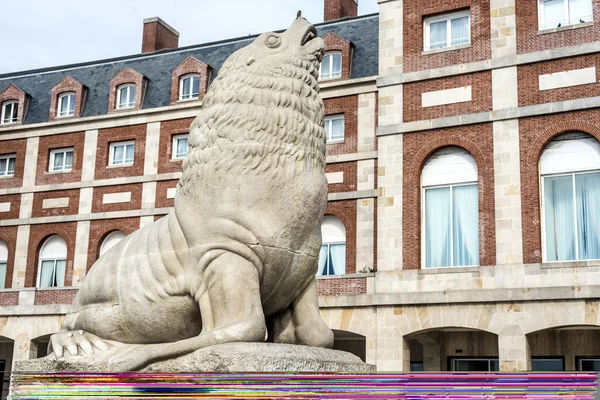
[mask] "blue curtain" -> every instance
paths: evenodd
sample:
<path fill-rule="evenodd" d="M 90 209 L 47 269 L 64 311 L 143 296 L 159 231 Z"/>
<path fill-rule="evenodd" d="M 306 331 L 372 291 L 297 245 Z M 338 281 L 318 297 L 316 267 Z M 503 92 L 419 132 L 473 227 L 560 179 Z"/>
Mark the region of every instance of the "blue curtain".
<path fill-rule="evenodd" d="M 453 206 L 452 212 L 453 228 L 453 266 L 462 266 L 479 265 L 478 217 L 478 188 L 476 184 L 465 186 L 457 186 L 452 188 Z"/>
<path fill-rule="evenodd" d="M 425 192 L 425 207 L 426 263 L 426 267 L 434 267 L 451 266 L 450 251 L 450 187 L 427 189 Z"/>
<path fill-rule="evenodd" d="M 600 259 L 600 173 L 582 174 L 575 176 L 577 216 L 579 260 L 594 259 Z"/>
<path fill-rule="evenodd" d="M 317 276 L 326 275 L 327 275 L 326 267 L 328 259 L 328 245 L 324 243 L 321 247 L 319 255 L 318 267 Z"/>
<path fill-rule="evenodd" d="M 573 194 L 573 178 L 570 176 L 548 177 L 544 178 L 544 196 L 546 243 L 547 260 L 550 261 L 576 260 L 575 237 L 575 232 Z"/>
<path fill-rule="evenodd" d="M 346 250 L 346 246 L 345 242 L 340 244 L 333 244 L 329 245 L 329 250 L 330 254 L 329 263 L 330 261 L 329 270 L 330 274 L 337 275 L 343 275 L 345 272 Z"/>

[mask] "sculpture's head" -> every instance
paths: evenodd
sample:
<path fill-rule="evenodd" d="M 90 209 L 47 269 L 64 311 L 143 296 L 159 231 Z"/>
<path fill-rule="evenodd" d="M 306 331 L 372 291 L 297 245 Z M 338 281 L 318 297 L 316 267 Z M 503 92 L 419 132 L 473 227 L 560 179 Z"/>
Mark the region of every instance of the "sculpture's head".
<path fill-rule="evenodd" d="M 191 125 L 189 142 L 190 150 L 183 164 L 183 175 L 180 181 L 180 191 L 185 192 L 194 179 L 204 173 L 214 173 L 218 171 L 237 173 L 254 172 L 268 172 L 275 174 L 295 175 L 313 166 L 323 169 L 325 161 L 325 135 L 323 127 L 324 107 L 319 92 L 318 76 L 320 63 L 324 53 L 324 41 L 317 36 L 316 28 L 305 19 L 298 17 L 288 30 L 282 33 L 263 33 L 254 42 L 231 55 L 223 64 L 203 100 L 203 109 Z M 290 164 L 286 168 L 281 163 Z"/>

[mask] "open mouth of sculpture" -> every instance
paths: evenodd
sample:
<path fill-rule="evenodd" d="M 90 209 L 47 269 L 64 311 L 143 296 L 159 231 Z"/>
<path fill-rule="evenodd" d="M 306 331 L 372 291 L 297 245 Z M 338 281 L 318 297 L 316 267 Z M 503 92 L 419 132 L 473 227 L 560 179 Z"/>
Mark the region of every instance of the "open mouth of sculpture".
<path fill-rule="evenodd" d="M 317 32 L 316 30 L 312 25 L 305 33 L 301 41 L 301 45 L 303 46 L 305 45 L 317 37 Z"/>

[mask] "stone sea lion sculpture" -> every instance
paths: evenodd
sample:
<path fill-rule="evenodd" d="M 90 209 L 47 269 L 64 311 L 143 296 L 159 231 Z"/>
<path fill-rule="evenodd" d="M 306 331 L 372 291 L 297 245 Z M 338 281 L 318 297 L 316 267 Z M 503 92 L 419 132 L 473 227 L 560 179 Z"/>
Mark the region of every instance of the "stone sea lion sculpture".
<path fill-rule="evenodd" d="M 165 217 L 129 235 L 97 260 L 89 272 L 58 332 L 51 336 L 49 347 L 56 357 L 98 357 L 116 347 L 127 348 L 109 361 L 117 370 L 138 370 L 155 361 L 174 358 L 208 346 L 232 342 L 274 342 L 330 348 L 333 343 L 333 334 L 319 315 L 315 277 L 321 243 L 320 226 L 326 206 L 327 184 L 324 172 L 325 159 L 324 106 L 319 94 L 318 73 L 325 46 L 313 25 L 300 16 L 285 33 L 265 33 L 227 59 L 203 100 L 203 108 L 191 126 L 188 154 L 183 163 L 183 174 L 178 184 L 174 210 Z"/>

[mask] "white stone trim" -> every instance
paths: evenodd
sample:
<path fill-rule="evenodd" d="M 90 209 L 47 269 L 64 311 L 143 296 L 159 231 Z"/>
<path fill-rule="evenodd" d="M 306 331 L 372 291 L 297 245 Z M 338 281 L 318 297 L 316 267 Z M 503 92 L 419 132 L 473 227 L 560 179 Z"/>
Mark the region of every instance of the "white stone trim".
<path fill-rule="evenodd" d="M 63 198 L 58 198 L 44 199 L 42 205 L 42 209 L 63 208 L 67 208 L 69 205 L 69 197 L 61 197 Z"/>
<path fill-rule="evenodd" d="M 464 102 L 468 102 L 472 100 L 472 86 L 467 86 L 422 93 L 422 108 L 444 105 Z"/>
<path fill-rule="evenodd" d="M 0 203 L 0 212 L 9 212 L 11 208 L 11 202 L 2 202 L 4 203 Z"/>
<path fill-rule="evenodd" d="M 119 192 L 117 193 L 105 193 L 103 196 L 103 204 L 108 204 L 123 203 L 130 202 L 131 200 L 131 192 Z"/>
<path fill-rule="evenodd" d="M 175 198 L 177 188 L 175 187 L 171 188 L 168 188 L 167 191 L 167 199 L 171 199 Z"/>
<path fill-rule="evenodd" d="M 593 83 L 596 83 L 596 66 L 568 71 L 564 71 L 541 75 L 538 76 L 539 84 L 539 90 L 541 91 L 575 86 Z"/>
<path fill-rule="evenodd" d="M 344 175 L 343 171 L 338 171 L 340 172 L 325 173 L 328 184 L 332 184 L 343 183 L 344 179 Z"/>

